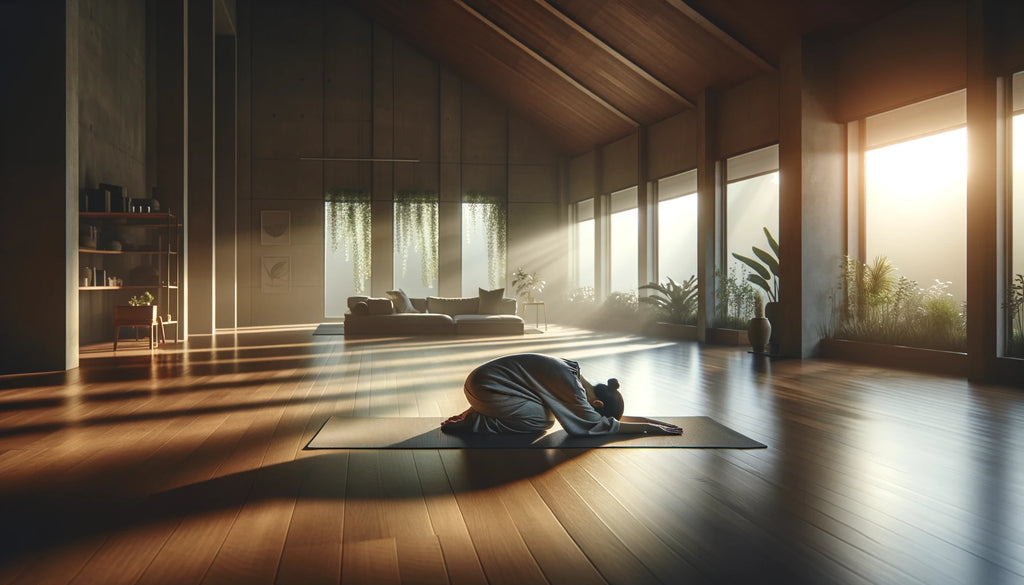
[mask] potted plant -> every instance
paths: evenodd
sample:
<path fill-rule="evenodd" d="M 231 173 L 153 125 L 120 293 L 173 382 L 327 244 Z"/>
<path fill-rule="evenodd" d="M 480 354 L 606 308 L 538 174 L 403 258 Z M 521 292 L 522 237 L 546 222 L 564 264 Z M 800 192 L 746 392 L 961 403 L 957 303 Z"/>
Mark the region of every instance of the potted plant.
<path fill-rule="evenodd" d="M 652 306 L 663 320 L 656 322 L 655 327 L 656 332 L 678 338 L 683 337 L 696 337 L 695 326 L 697 306 L 696 275 L 679 284 L 669 277 L 664 285 L 653 282 L 640 286 L 641 290 L 650 290 L 655 292 L 646 297 L 640 298 L 639 302 Z"/>
<path fill-rule="evenodd" d="M 512 283 L 516 293 L 517 298 L 521 298 L 526 297 L 526 302 L 534 302 L 536 294 L 542 292 L 546 284 L 545 280 L 539 278 L 537 272 L 527 273 L 521 265 L 513 272 L 512 279 Z"/>
<path fill-rule="evenodd" d="M 157 313 L 157 306 L 153 304 L 154 298 L 150 291 L 146 291 L 141 294 L 130 298 L 127 306 L 122 305 L 115 307 L 115 320 L 127 320 L 148 321 L 155 320 Z"/>
<path fill-rule="evenodd" d="M 747 275 L 747 280 L 764 291 L 768 298 L 768 302 L 764 306 L 765 316 L 773 326 L 769 342 L 771 353 L 776 353 L 778 342 L 776 334 L 779 326 L 778 319 L 778 311 L 780 268 L 780 246 L 767 227 L 763 227 L 763 231 L 770 248 L 771 252 L 755 246 L 751 248 L 756 259 L 736 253 L 731 254 L 755 272 Z"/>
<path fill-rule="evenodd" d="M 127 306 L 115 306 L 113 323 L 114 327 L 114 348 L 116 352 L 118 339 L 121 327 L 132 327 L 136 332 L 136 339 L 138 339 L 138 327 L 145 327 L 149 329 L 150 335 L 150 348 L 152 348 L 155 340 L 157 320 L 157 306 L 153 304 L 154 297 L 148 290 L 139 295 L 131 297 Z"/>

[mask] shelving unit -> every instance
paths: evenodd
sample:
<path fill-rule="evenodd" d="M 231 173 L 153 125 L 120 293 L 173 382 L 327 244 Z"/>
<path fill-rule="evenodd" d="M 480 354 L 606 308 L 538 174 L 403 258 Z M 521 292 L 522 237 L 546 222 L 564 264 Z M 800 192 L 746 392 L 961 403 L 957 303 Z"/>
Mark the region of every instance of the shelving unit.
<path fill-rule="evenodd" d="M 82 310 L 82 328 L 98 327 L 105 323 L 110 324 L 115 305 L 127 305 L 130 297 L 149 290 L 154 295 L 159 314 L 165 328 L 172 327 L 174 331 L 173 339 L 177 342 L 181 337 L 179 318 L 181 311 L 180 278 L 181 274 L 181 223 L 173 213 L 80 212 L 79 287 L 83 307 L 88 306 L 89 310 Z M 98 300 L 94 295 L 102 295 Z"/>

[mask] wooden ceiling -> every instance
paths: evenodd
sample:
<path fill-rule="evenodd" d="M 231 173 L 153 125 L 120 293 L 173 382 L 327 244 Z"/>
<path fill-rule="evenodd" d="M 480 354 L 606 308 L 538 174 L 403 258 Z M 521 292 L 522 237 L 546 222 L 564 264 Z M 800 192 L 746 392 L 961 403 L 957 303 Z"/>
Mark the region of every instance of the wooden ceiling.
<path fill-rule="evenodd" d="M 505 102 L 508 107 L 547 131 L 566 154 L 578 154 L 628 135 L 639 126 L 648 125 L 692 107 L 704 88 L 725 88 L 776 68 L 784 46 L 806 33 L 838 33 L 877 18 L 908 2 L 887 0 L 567 0 L 353 0 L 365 14 L 429 56 Z"/>

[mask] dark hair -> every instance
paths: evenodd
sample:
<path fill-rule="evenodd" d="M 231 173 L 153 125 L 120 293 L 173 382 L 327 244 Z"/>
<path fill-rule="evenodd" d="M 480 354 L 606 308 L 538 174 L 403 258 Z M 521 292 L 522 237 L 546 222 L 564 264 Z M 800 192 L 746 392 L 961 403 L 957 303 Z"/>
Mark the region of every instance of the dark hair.
<path fill-rule="evenodd" d="M 620 386 L 618 379 L 610 378 L 607 384 L 597 384 L 593 386 L 595 396 L 605 404 L 602 407 L 594 409 L 600 414 L 605 417 L 612 417 L 618 419 L 623 415 L 624 409 L 624 401 L 622 396 L 618 389 Z"/>

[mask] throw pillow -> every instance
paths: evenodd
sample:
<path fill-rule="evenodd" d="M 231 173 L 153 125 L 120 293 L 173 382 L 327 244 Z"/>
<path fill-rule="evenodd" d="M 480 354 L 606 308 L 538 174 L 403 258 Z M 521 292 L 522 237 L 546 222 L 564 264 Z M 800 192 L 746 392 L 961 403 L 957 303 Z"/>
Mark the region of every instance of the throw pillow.
<path fill-rule="evenodd" d="M 483 289 L 478 289 L 479 299 L 479 303 L 478 314 L 502 314 L 501 305 L 504 293 L 504 288 L 487 291 Z"/>
<path fill-rule="evenodd" d="M 416 313 L 420 312 L 413 305 L 407 294 L 402 289 L 387 291 L 387 293 L 393 302 L 394 306 L 394 311 L 397 313 Z"/>
<path fill-rule="evenodd" d="M 369 315 L 369 308 L 367 302 L 365 301 L 361 301 L 353 303 L 350 308 L 352 314 L 357 315 Z"/>

